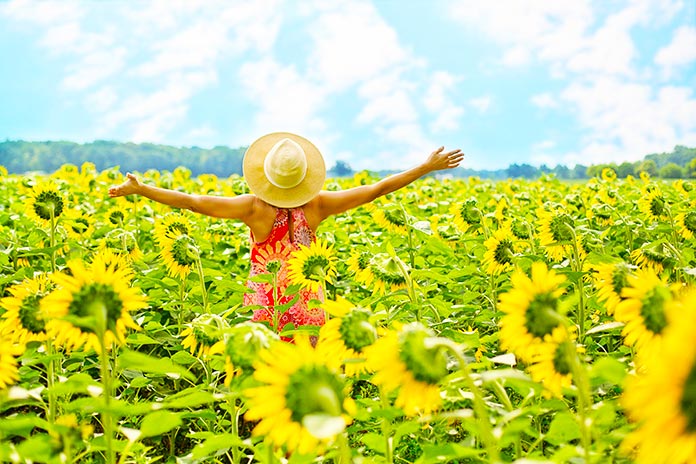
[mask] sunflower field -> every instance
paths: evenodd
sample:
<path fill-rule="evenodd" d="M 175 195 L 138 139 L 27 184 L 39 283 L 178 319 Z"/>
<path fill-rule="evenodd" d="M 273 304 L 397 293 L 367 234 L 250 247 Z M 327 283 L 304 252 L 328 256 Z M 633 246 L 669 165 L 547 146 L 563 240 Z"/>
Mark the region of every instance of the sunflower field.
<path fill-rule="evenodd" d="M 486 181 L 424 178 L 371 204 L 328 219 L 320 225 L 315 244 L 296 253 L 290 263 L 289 302 L 275 307 L 276 315 L 287 311 L 300 287 L 322 291 L 325 301 L 311 301 L 312 308 L 325 311 L 327 323 L 320 328 L 287 325 L 277 334 L 277 324 L 251 322 L 255 308 L 243 304 L 249 277 L 249 231 L 242 223 L 211 218 L 166 207 L 138 196 L 109 198 L 108 188 L 125 180 L 116 168 L 98 172 L 90 162 L 79 167 L 68 165 L 49 175 L 11 175 L 0 166 L 0 462 L 101 463 L 503 463 L 696 463 L 696 304 L 695 279 L 696 189 L 689 181 L 662 182 L 647 177 L 618 179 L 610 168 L 586 183 L 566 183 L 549 176 L 534 180 Z M 184 168 L 170 172 L 146 171 L 142 182 L 191 193 L 232 196 L 248 191 L 242 177 L 193 176 Z M 328 180 L 325 189 L 337 190 L 377 181 L 364 171 L 352 178 Z M 278 267 L 269 261 L 267 274 L 254 277 L 256 283 L 274 286 Z"/>

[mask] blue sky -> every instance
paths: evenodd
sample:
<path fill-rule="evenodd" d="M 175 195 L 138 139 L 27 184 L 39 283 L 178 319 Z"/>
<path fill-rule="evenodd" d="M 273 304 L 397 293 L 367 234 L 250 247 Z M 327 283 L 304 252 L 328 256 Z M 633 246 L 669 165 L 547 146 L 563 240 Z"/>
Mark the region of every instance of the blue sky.
<path fill-rule="evenodd" d="M 206 147 L 221 145 L 242 147 L 269 131 L 291 131 L 306 136 L 320 148 L 331 167 L 336 160 L 346 161 L 355 169 L 395 169 L 412 167 L 439 145 L 466 151 L 465 166 L 477 169 L 501 169 L 512 163 L 567 165 L 639 160 L 647 153 L 671 151 L 676 144 L 696 146 L 696 0 L 477 0 L 270 0 L 52 1 L 0 0 L 0 51 L 4 64 L 0 79 L 0 139 L 92 141 L 98 139 Z"/>

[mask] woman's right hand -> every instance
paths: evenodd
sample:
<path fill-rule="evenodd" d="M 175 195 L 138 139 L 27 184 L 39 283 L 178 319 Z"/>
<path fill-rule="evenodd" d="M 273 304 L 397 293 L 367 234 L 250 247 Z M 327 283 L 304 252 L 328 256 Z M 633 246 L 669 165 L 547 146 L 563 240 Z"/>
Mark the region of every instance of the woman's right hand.
<path fill-rule="evenodd" d="M 111 198 L 116 197 L 130 195 L 139 193 L 140 188 L 142 185 L 135 175 L 128 173 L 126 175 L 126 180 L 120 185 L 109 188 L 108 193 Z"/>

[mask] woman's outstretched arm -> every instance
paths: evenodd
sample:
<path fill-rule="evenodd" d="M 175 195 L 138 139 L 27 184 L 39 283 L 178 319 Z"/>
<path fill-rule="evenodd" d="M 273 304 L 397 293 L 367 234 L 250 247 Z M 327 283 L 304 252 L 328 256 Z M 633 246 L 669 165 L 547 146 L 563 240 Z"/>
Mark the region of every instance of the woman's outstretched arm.
<path fill-rule="evenodd" d="M 464 156 L 460 149 L 445 152 L 443 146 L 433 152 L 423 164 L 403 172 L 389 176 L 373 184 L 351 188 L 347 190 L 334 192 L 322 191 L 317 198 L 317 205 L 320 221 L 331 215 L 338 214 L 372 201 L 377 198 L 395 191 L 404 187 L 425 175 L 435 171 L 454 168 L 460 164 Z"/>
<path fill-rule="evenodd" d="M 186 209 L 209 216 L 221 218 L 238 219 L 247 222 L 253 213 L 254 209 L 254 195 L 242 195 L 235 197 L 223 197 L 203 195 L 194 195 L 182 192 L 156 187 L 141 183 L 135 175 L 127 173 L 125 182 L 117 186 L 111 187 L 108 191 L 110 198 L 134 194 L 140 195 L 152 200 L 175 208 Z"/>

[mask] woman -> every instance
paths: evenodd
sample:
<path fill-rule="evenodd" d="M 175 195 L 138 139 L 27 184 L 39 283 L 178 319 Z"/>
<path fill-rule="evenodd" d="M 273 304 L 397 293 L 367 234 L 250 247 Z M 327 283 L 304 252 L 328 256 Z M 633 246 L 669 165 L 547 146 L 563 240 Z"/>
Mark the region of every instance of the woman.
<path fill-rule="evenodd" d="M 277 285 L 249 280 L 248 285 L 254 292 L 245 294 L 245 305 L 257 305 L 263 308 L 253 312 L 253 321 L 267 321 L 273 326 L 273 306 L 288 303 L 292 298 L 283 294 L 288 285 L 287 262 L 292 252 L 299 249 L 300 245 L 308 246 L 314 241 L 317 228 L 324 219 L 370 202 L 377 198 L 397 190 L 434 171 L 457 167 L 465 156 L 459 149 L 447 152 L 441 147 L 434 151 L 421 165 L 383 179 L 375 183 L 340 191 L 321 191 L 325 179 L 326 171 L 322 155 L 311 142 L 293 133 L 275 132 L 261 137 L 249 146 L 243 159 L 243 172 L 252 194 L 228 197 L 189 194 L 142 184 L 133 174 L 129 173 L 125 182 L 109 189 L 110 197 L 137 194 L 166 205 L 218 218 L 242 220 L 249 228 L 251 236 L 251 277 L 273 271 L 277 273 Z M 304 325 L 324 325 L 324 312 L 319 308 L 308 308 L 308 302 L 313 299 L 324 300 L 320 289 L 318 293 L 302 290 L 296 303 L 280 316 L 277 331 L 281 331 L 286 324 L 291 322 L 297 327 Z M 279 295 L 277 304 L 273 295 Z"/>

